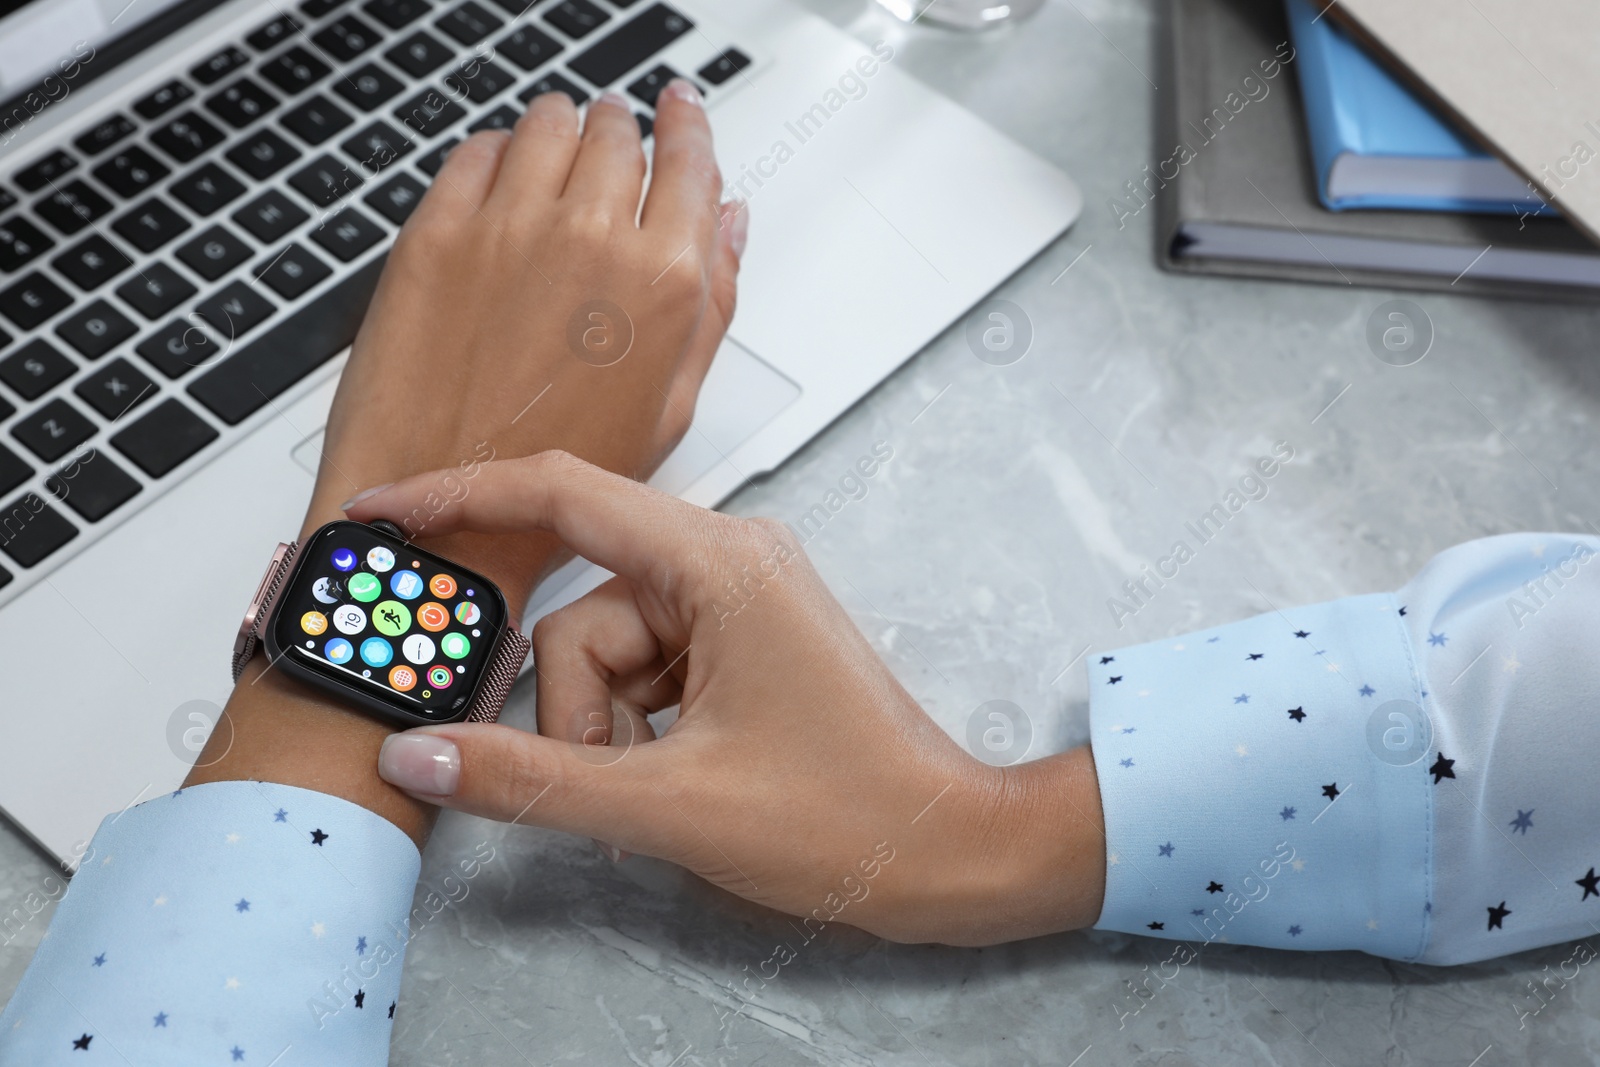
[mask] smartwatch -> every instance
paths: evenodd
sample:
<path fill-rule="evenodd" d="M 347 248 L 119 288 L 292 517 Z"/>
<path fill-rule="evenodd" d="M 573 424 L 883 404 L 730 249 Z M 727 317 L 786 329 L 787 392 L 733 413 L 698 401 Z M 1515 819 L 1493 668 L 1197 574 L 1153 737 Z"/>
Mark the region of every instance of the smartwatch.
<path fill-rule="evenodd" d="M 482 576 L 408 543 L 398 527 L 384 520 L 368 524 L 339 519 L 320 528 L 304 541 L 279 545 L 244 618 L 235 645 L 232 668 L 235 682 L 261 643 L 273 665 L 290 675 L 398 727 L 466 721 L 495 722 L 532 644 L 509 620 L 506 599 L 494 584 Z"/>

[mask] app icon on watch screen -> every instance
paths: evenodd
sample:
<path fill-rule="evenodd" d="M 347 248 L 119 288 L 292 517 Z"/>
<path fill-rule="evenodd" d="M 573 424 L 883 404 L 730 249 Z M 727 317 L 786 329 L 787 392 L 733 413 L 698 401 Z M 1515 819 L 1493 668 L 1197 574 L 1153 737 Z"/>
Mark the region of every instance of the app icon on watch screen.
<path fill-rule="evenodd" d="M 442 665 L 435 665 L 428 671 L 428 679 L 431 686 L 436 689 L 442 690 L 447 688 L 453 683 L 454 677 L 449 668 Z"/>
<path fill-rule="evenodd" d="M 444 636 L 440 642 L 440 647 L 445 656 L 457 660 L 465 658 L 470 652 L 471 646 L 469 639 L 465 635 L 458 633 L 451 633 Z"/>
<path fill-rule="evenodd" d="M 387 636 L 399 636 L 409 629 L 411 621 L 410 611 L 405 605 L 393 600 L 379 602 L 373 609 L 372 618 L 373 624 L 378 631 Z"/>
<path fill-rule="evenodd" d="M 395 572 L 390 579 L 390 586 L 395 595 L 404 600 L 412 600 L 420 596 L 424 585 L 421 578 L 414 570 L 401 570 Z"/>
<path fill-rule="evenodd" d="M 457 590 L 457 583 L 450 575 L 441 573 L 434 576 L 429 583 L 429 588 L 433 595 L 442 599 L 447 599 L 454 596 Z"/>
<path fill-rule="evenodd" d="M 360 608 L 353 605 L 342 605 L 332 612 L 333 625 L 342 633 L 348 635 L 357 635 L 366 627 L 367 618 L 366 613 Z"/>
<path fill-rule="evenodd" d="M 363 641 L 360 647 L 361 659 L 370 666 L 380 668 L 388 665 L 393 660 L 393 649 L 389 642 L 379 637 L 370 637 Z"/>
<path fill-rule="evenodd" d="M 395 554 L 385 546 L 376 546 L 367 553 L 367 563 L 374 571 L 382 573 L 391 570 L 395 563 Z"/>
<path fill-rule="evenodd" d="M 395 690 L 403 692 L 408 691 L 416 685 L 418 679 L 416 671 L 412 667 L 404 665 L 398 665 L 391 669 L 388 677 L 389 683 Z"/>
<path fill-rule="evenodd" d="M 314 598 L 320 603 L 329 605 L 338 603 L 341 598 L 341 585 L 338 579 L 323 576 L 318 578 L 315 582 L 312 590 Z"/>
<path fill-rule="evenodd" d="M 328 619 L 323 613 L 316 611 L 308 611 L 301 616 L 301 626 L 305 633 L 314 636 L 318 636 L 325 632 L 328 626 Z"/>
<path fill-rule="evenodd" d="M 324 655 L 330 662 L 338 664 L 348 663 L 354 656 L 354 649 L 350 642 L 342 638 L 333 638 L 328 641 L 324 648 Z"/>
<path fill-rule="evenodd" d="M 350 594 L 353 599 L 366 603 L 377 599 L 382 590 L 382 581 L 373 575 L 365 573 L 358 573 L 351 576 L 347 585 Z"/>
<path fill-rule="evenodd" d="M 419 665 L 425 664 L 434 657 L 435 645 L 432 639 L 425 634 L 418 633 L 408 636 L 403 643 L 402 650 L 404 656 L 409 662 Z"/>
<path fill-rule="evenodd" d="M 481 611 L 475 603 L 464 601 L 455 608 L 455 616 L 459 622 L 468 626 L 475 625 L 481 618 Z"/>
<path fill-rule="evenodd" d="M 420 626 L 431 632 L 437 632 L 444 629 L 448 625 L 450 618 L 449 612 L 440 604 L 430 601 L 419 606 L 416 611 L 416 619 Z"/>
<path fill-rule="evenodd" d="M 355 553 L 347 548 L 337 548 L 332 555 L 332 565 L 341 572 L 350 572 L 357 564 L 357 558 Z"/>

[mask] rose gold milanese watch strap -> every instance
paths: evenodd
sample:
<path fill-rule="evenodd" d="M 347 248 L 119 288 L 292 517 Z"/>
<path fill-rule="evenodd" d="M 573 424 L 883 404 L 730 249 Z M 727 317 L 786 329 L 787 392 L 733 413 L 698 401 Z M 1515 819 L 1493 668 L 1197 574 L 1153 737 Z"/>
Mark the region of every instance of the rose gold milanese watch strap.
<path fill-rule="evenodd" d="M 288 575 L 299 547 L 298 542 L 279 544 L 244 617 L 235 644 L 232 663 L 232 678 L 237 683 L 245 666 L 254 655 L 261 635 L 271 616 L 271 608 Z"/>
<path fill-rule="evenodd" d="M 470 722 L 496 722 L 506 699 L 531 649 L 531 640 L 509 623 L 486 667 L 485 677 L 465 719 Z"/>

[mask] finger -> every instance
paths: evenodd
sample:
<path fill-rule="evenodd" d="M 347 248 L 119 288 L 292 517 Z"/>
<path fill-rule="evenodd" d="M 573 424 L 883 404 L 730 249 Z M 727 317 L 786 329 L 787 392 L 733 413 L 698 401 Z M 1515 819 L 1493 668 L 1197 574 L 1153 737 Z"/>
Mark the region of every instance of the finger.
<path fill-rule="evenodd" d="M 417 216 L 435 210 L 457 213 L 465 212 L 475 214 L 479 212 L 493 187 L 511 136 L 502 130 L 485 130 L 473 135 L 450 151 L 431 188 L 418 206 Z"/>
<path fill-rule="evenodd" d="M 506 150 L 488 206 L 509 213 L 525 213 L 532 207 L 552 202 L 560 195 L 566 183 L 578 150 L 580 130 L 579 112 L 575 104 L 564 92 L 551 92 L 535 97 L 515 126 L 511 140 Z"/>
<path fill-rule="evenodd" d="M 548 451 L 528 457 L 481 464 L 469 492 L 460 500 L 434 513 L 428 502 L 444 472 L 427 472 L 358 496 L 343 508 L 351 518 L 365 523 L 384 517 L 404 527 L 416 510 L 428 516 L 430 537 L 466 530 L 482 533 L 523 533 L 546 529 L 582 557 L 646 588 L 699 593 L 711 580 L 712 555 L 725 538 L 731 538 L 740 520 L 702 509 L 642 484 L 594 466 L 563 452 Z"/>
<path fill-rule="evenodd" d="M 692 419 L 700 389 L 734 315 L 737 291 L 737 278 L 748 233 L 749 206 L 740 199 L 722 205 L 719 211 L 719 227 L 711 260 L 711 275 L 706 310 L 688 344 L 668 392 L 668 401 L 673 415 L 681 421 L 679 430 L 686 431 Z"/>
<path fill-rule="evenodd" d="M 563 199 L 600 208 L 619 221 L 625 219 L 631 224 L 638 209 L 646 167 L 639 127 L 625 99 L 615 92 L 608 92 L 588 108 L 580 143 L 563 194 Z"/>
<path fill-rule="evenodd" d="M 538 671 L 538 725 L 540 734 L 578 744 L 605 745 L 612 741 L 614 679 L 649 665 L 661 656 L 658 641 L 639 609 L 629 582 L 613 578 L 572 604 L 540 619 L 533 630 L 534 653 Z"/>
<path fill-rule="evenodd" d="M 650 783 L 674 771 L 654 757 L 648 744 L 630 751 L 625 759 L 610 764 L 585 760 L 580 747 L 499 724 L 460 723 L 424 727 L 388 736 L 379 752 L 378 772 L 387 782 L 426 802 L 499 821 L 538 826 L 596 838 L 630 851 L 660 854 L 668 850 L 670 827 L 661 813 L 660 796 Z"/>
<path fill-rule="evenodd" d="M 699 90 L 688 80 L 676 77 L 658 95 L 654 133 L 654 161 L 650 186 L 641 217 L 641 227 L 671 233 L 675 242 L 696 242 L 707 248 L 712 244 L 718 213 L 722 182 L 714 152 L 712 134 Z"/>

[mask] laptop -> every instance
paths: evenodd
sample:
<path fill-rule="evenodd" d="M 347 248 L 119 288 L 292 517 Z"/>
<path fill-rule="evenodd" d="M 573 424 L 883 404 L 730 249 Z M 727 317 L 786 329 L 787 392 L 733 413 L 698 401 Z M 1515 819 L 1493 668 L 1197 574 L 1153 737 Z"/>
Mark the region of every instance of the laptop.
<path fill-rule="evenodd" d="M 453 144 L 475 129 L 512 123 L 532 94 L 559 87 L 583 102 L 610 88 L 625 93 L 647 134 L 656 92 L 676 72 L 703 87 L 726 180 L 754 212 L 736 320 L 705 384 L 694 426 L 654 483 L 706 507 L 774 468 L 1069 226 L 1082 205 L 1070 179 L 903 72 L 892 40 L 869 46 L 784 0 L 102 0 L 0 3 L 0 149 L 0 655 L 8 765 L 0 780 L 0 808 L 37 843 L 69 865 L 105 815 L 178 786 L 227 697 L 232 636 L 273 546 L 300 525 L 336 380 L 392 239 Z M 576 564 L 547 584 L 529 619 L 596 583 L 595 569 Z"/>

